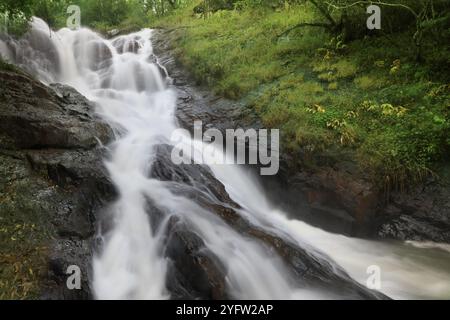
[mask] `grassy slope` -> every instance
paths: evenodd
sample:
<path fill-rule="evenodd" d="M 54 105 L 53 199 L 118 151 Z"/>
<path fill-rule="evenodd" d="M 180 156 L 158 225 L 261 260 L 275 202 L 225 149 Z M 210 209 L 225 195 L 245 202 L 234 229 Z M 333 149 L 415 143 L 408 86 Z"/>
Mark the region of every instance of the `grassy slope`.
<path fill-rule="evenodd" d="M 399 186 L 421 178 L 432 170 L 437 171 L 436 165 L 448 159 L 450 142 L 449 129 L 450 84 L 448 71 L 435 72 L 444 61 L 448 68 L 450 52 L 448 46 L 424 52 L 433 61 L 417 65 L 410 32 L 383 37 L 370 37 L 343 45 L 320 29 L 302 28 L 286 37 L 276 38 L 282 32 L 300 21 L 318 21 L 311 7 L 295 6 L 277 12 L 270 9 L 249 9 L 241 11 L 220 11 L 205 19 L 193 16 L 191 5 L 155 23 L 158 27 L 177 28 L 179 36 L 177 40 L 178 57 L 198 81 L 208 85 L 220 94 L 233 99 L 242 99 L 258 112 L 266 127 L 281 128 L 284 150 L 295 155 L 301 152 L 303 160 L 308 159 L 308 154 L 319 154 L 333 162 L 346 156 L 356 162 L 358 167 L 380 183 Z"/>

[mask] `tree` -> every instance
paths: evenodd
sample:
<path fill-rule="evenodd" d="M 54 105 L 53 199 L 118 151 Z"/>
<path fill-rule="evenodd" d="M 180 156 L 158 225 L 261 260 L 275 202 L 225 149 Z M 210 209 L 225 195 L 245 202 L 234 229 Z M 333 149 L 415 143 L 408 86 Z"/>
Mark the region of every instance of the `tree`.
<path fill-rule="evenodd" d="M 416 48 L 416 56 L 418 61 L 422 60 L 422 47 L 424 32 L 431 26 L 440 21 L 447 11 L 443 9 L 440 14 L 436 9 L 436 2 L 439 2 L 440 6 L 448 9 L 450 3 L 446 0 L 418 0 L 412 1 L 390 0 L 327 0 L 323 1 L 313 0 L 305 0 L 305 2 L 310 2 L 322 16 L 324 21 L 316 22 L 302 22 L 284 31 L 280 36 L 287 34 L 295 29 L 302 27 L 319 27 L 324 28 L 336 35 L 341 35 L 342 39 L 346 40 L 346 29 L 349 25 L 349 10 L 356 8 L 364 9 L 371 5 L 377 5 L 381 7 L 402 9 L 407 14 L 413 18 L 415 26 L 415 31 L 413 37 L 414 44 Z M 360 11 L 365 13 L 365 10 Z"/>
<path fill-rule="evenodd" d="M 32 16 L 32 2 L 25 0 L 2 0 L 0 3 L 0 17 L 2 21 L 1 23 L 2 25 L 4 21 L 5 30 L 11 34 L 19 35 L 26 32 L 28 23 Z M 2 29 L 0 29 L 0 32 L 5 31 Z"/>
<path fill-rule="evenodd" d="M 23 0 L 2 0 L 0 3 L 0 12 L 9 14 L 11 16 L 22 15 L 25 17 L 30 18 L 32 14 L 32 3 L 31 1 Z"/>

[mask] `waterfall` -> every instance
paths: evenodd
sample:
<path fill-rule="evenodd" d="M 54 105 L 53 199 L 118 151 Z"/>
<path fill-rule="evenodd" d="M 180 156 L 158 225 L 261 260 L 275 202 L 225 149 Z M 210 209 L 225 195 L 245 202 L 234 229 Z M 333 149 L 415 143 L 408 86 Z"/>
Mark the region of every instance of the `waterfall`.
<path fill-rule="evenodd" d="M 4 58 L 13 62 L 34 74 L 44 83 L 60 82 L 72 86 L 96 104 L 98 114 L 110 124 L 117 138 L 109 147 L 111 156 L 104 160 L 111 178 L 119 192 L 119 199 L 109 207 L 109 218 L 113 222 L 110 230 L 100 230 L 103 243 L 101 251 L 94 257 L 93 266 L 94 277 L 93 286 L 96 299 L 168 299 L 170 295 L 166 281 L 169 262 L 164 255 L 165 229 L 171 217 L 178 217 L 187 222 L 226 268 L 227 276 L 227 291 L 231 297 L 241 299 L 323 299 L 340 298 L 321 289 L 300 287 L 284 261 L 258 241 L 240 234 L 221 219 L 191 199 L 174 193 L 168 183 L 148 176 L 156 156 L 156 147 L 162 144 L 171 145 L 170 136 L 177 127 L 176 114 L 176 93 L 169 86 L 153 52 L 151 40 L 152 30 L 147 29 L 109 40 L 86 28 L 75 30 L 63 29 L 51 33 L 44 21 L 34 17 L 31 31 L 21 40 L 6 39 L 0 41 L 0 52 Z M 255 177 L 236 165 L 211 165 L 210 168 L 218 180 L 222 182 L 230 196 L 240 207 L 238 213 L 259 228 L 268 230 L 299 245 L 325 260 L 331 258 L 341 265 L 353 278 L 365 285 L 368 265 L 378 265 L 382 272 L 383 285 L 379 290 L 394 298 L 450 298 L 449 266 L 441 263 L 443 253 L 404 243 L 385 243 L 350 238 L 324 231 L 288 217 L 268 202 Z M 163 221 L 156 227 L 148 216 L 147 208 L 149 201 L 164 211 Z M 200 141 L 194 141 L 197 152 L 203 149 Z"/>

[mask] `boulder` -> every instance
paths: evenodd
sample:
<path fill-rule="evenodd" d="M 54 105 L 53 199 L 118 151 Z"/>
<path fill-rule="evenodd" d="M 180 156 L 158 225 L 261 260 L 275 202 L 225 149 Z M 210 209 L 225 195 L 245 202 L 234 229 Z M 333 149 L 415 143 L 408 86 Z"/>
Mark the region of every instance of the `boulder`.
<path fill-rule="evenodd" d="M 55 91 L 49 88 L 25 75 L 8 72 L 0 72 L 0 78 L 3 84 L 0 93 L 3 108 L 0 109 L 0 132 L 12 143 L 11 147 L 22 149 L 55 148 L 74 149 L 72 148 L 90 149 L 98 145 L 99 141 L 104 142 L 108 141 L 112 133 L 107 125 L 96 119 L 94 112 L 94 106 L 72 88 L 55 86 Z"/>
<path fill-rule="evenodd" d="M 382 238 L 406 240 L 427 241 L 432 241 L 442 243 L 450 243 L 450 188 L 448 184 L 444 179 L 437 181 L 431 177 L 424 185 L 419 185 L 406 192 L 395 192 L 390 195 L 390 202 L 379 214 L 377 218 L 378 226 L 376 230 L 378 236 Z"/>
<path fill-rule="evenodd" d="M 14 244 L 13 237 L 0 242 L 2 255 L 17 254 L 17 262 L 33 271 L 33 281 L 27 281 L 26 277 L 17 278 L 11 285 L 19 288 L 26 283 L 31 283 L 29 290 L 25 294 L 31 294 L 35 297 L 46 299 L 82 299 L 93 298 L 90 286 L 91 266 L 97 217 L 102 208 L 116 197 L 116 192 L 103 164 L 103 159 L 107 151 L 103 146 L 113 139 L 112 130 L 95 115 L 95 106 L 72 88 L 61 85 L 45 86 L 26 74 L 19 72 L 8 72 L 0 71 L 0 80 L 2 84 L 0 90 L 0 169 L 1 193 L 0 208 L 3 225 L 7 228 L 14 226 L 33 226 L 19 244 Z M 67 269 L 69 265 L 76 265 L 81 268 L 82 290 L 69 290 L 66 285 Z M 7 271 L 0 277 L 8 277 Z"/>
<path fill-rule="evenodd" d="M 316 251 L 312 248 L 301 247 L 293 241 L 253 225 L 238 212 L 240 206 L 230 198 L 221 182 L 217 180 L 211 170 L 206 166 L 195 164 L 190 165 L 186 164 L 176 165 L 170 159 L 172 147 L 167 145 L 158 145 L 155 149 L 156 154 L 150 173 L 150 177 L 169 182 L 168 187 L 174 194 L 189 198 L 205 209 L 216 215 L 241 235 L 254 239 L 263 244 L 272 254 L 277 255 L 285 262 L 300 287 L 320 288 L 336 296 L 354 299 L 385 299 L 384 295 L 367 289 L 350 278 L 343 269 L 322 253 Z M 176 228 L 168 228 L 168 247 L 182 248 L 187 246 L 188 249 L 182 249 L 185 253 L 202 248 L 206 251 L 207 260 L 208 264 L 188 264 L 177 259 L 186 259 L 180 254 L 172 255 L 175 265 L 191 265 L 186 272 L 190 274 L 204 274 L 203 279 L 212 272 L 213 276 L 224 271 L 216 257 L 205 248 L 201 240 L 188 228 L 181 224 L 183 238 L 178 233 L 175 237 L 172 232 L 181 232 Z M 194 277 L 190 283 L 185 276 L 183 281 L 177 282 L 177 292 L 192 292 L 189 288 L 198 285 Z M 226 276 L 223 274 L 213 282 L 206 286 L 206 292 L 222 292 L 217 287 L 218 279 Z M 177 244 L 173 246 L 171 242 L 176 240 Z M 214 270 L 208 269 L 214 265 Z M 198 280 L 203 284 L 208 282 Z M 176 272 L 173 277 L 177 278 Z"/>
<path fill-rule="evenodd" d="M 229 298 L 226 292 L 226 271 L 211 251 L 207 249 L 202 239 L 191 230 L 188 225 L 176 217 L 171 217 L 168 226 L 168 236 L 165 254 L 170 261 L 167 276 L 167 287 L 171 294 L 171 299 L 208 299 L 223 300 Z"/>
<path fill-rule="evenodd" d="M 139 44 L 138 38 L 132 39 L 131 40 L 126 37 L 119 37 L 112 42 L 113 45 L 116 49 L 119 54 L 127 53 L 127 52 L 136 54 L 141 47 L 140 42 Z"/>

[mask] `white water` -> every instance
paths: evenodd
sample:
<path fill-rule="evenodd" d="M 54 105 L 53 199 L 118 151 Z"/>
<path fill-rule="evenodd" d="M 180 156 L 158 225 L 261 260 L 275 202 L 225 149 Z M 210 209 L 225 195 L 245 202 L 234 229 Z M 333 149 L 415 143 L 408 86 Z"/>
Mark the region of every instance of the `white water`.
<path fill-rule="evenodd" d="M 114 222 L 112 230 L 105 234 L 103 251 L 94 260 L 94 291 L 98 299 L 164 299 L 170 297 L 165 281 L 168 263 L 163 256 L 164 227 L 153 233 L 146 209 L 146 198 L 150 198 L 169 215 L 176 215 L 188 223 L 228 269 L 228 292 L 235 298 L 270 299 L 320 299 L 337 298 L 320 291 L 295 287 L 283 262 L 257 242 L 240 235 L 219 218 L 186 198 L 172 194 L 165 183 L 147 177 L 152 161 L 154 145 L 170 142 L 169 138 L 177 126 L 175 118 L 176 95 L 167 85 L 152 60 L 151 29 L 106 41 L 88 29 L 74 31 L 63 29 L 49 37 L 49 29 L 42 20 L 34 19 L 32 34 L 19 42 L 0 43 L 0 54 L 35 73 L 44 83 L 59 82 L 70 85 L 98 104 L 98 113 L 116 130 L 117 140 L 110 146 L 111 156 L 106 165 L 120 193 L 120 199 L 110 207 L 111 218 Z M 381 291 L 394 298 L 450 298 L 450 253 L 431 244 L 392 244 L 355 239 L 326 232 L 297 220 L 292 220 L 267 201 L 257 181 L 237 166 L 223 165 L 210 167 L 216 176 L 226 187 L 231 197 L 244 208 L 239 212 L 254 224 L 295 240 L 303 247 L 316 248 L 331 256 L 358 281 L 364 284 L 367 277 L 366 270 L 369 265 L 378 265 L 381 269 Z M 45 39 L 51 46 L 52 58 L 48 58 L 49 47 L 32 40 Z M 53 60 L 55 55 L 60 62 L 58 69 Z M 196 149 L 201 151 L 201 144 L 196 141 Z"/>

